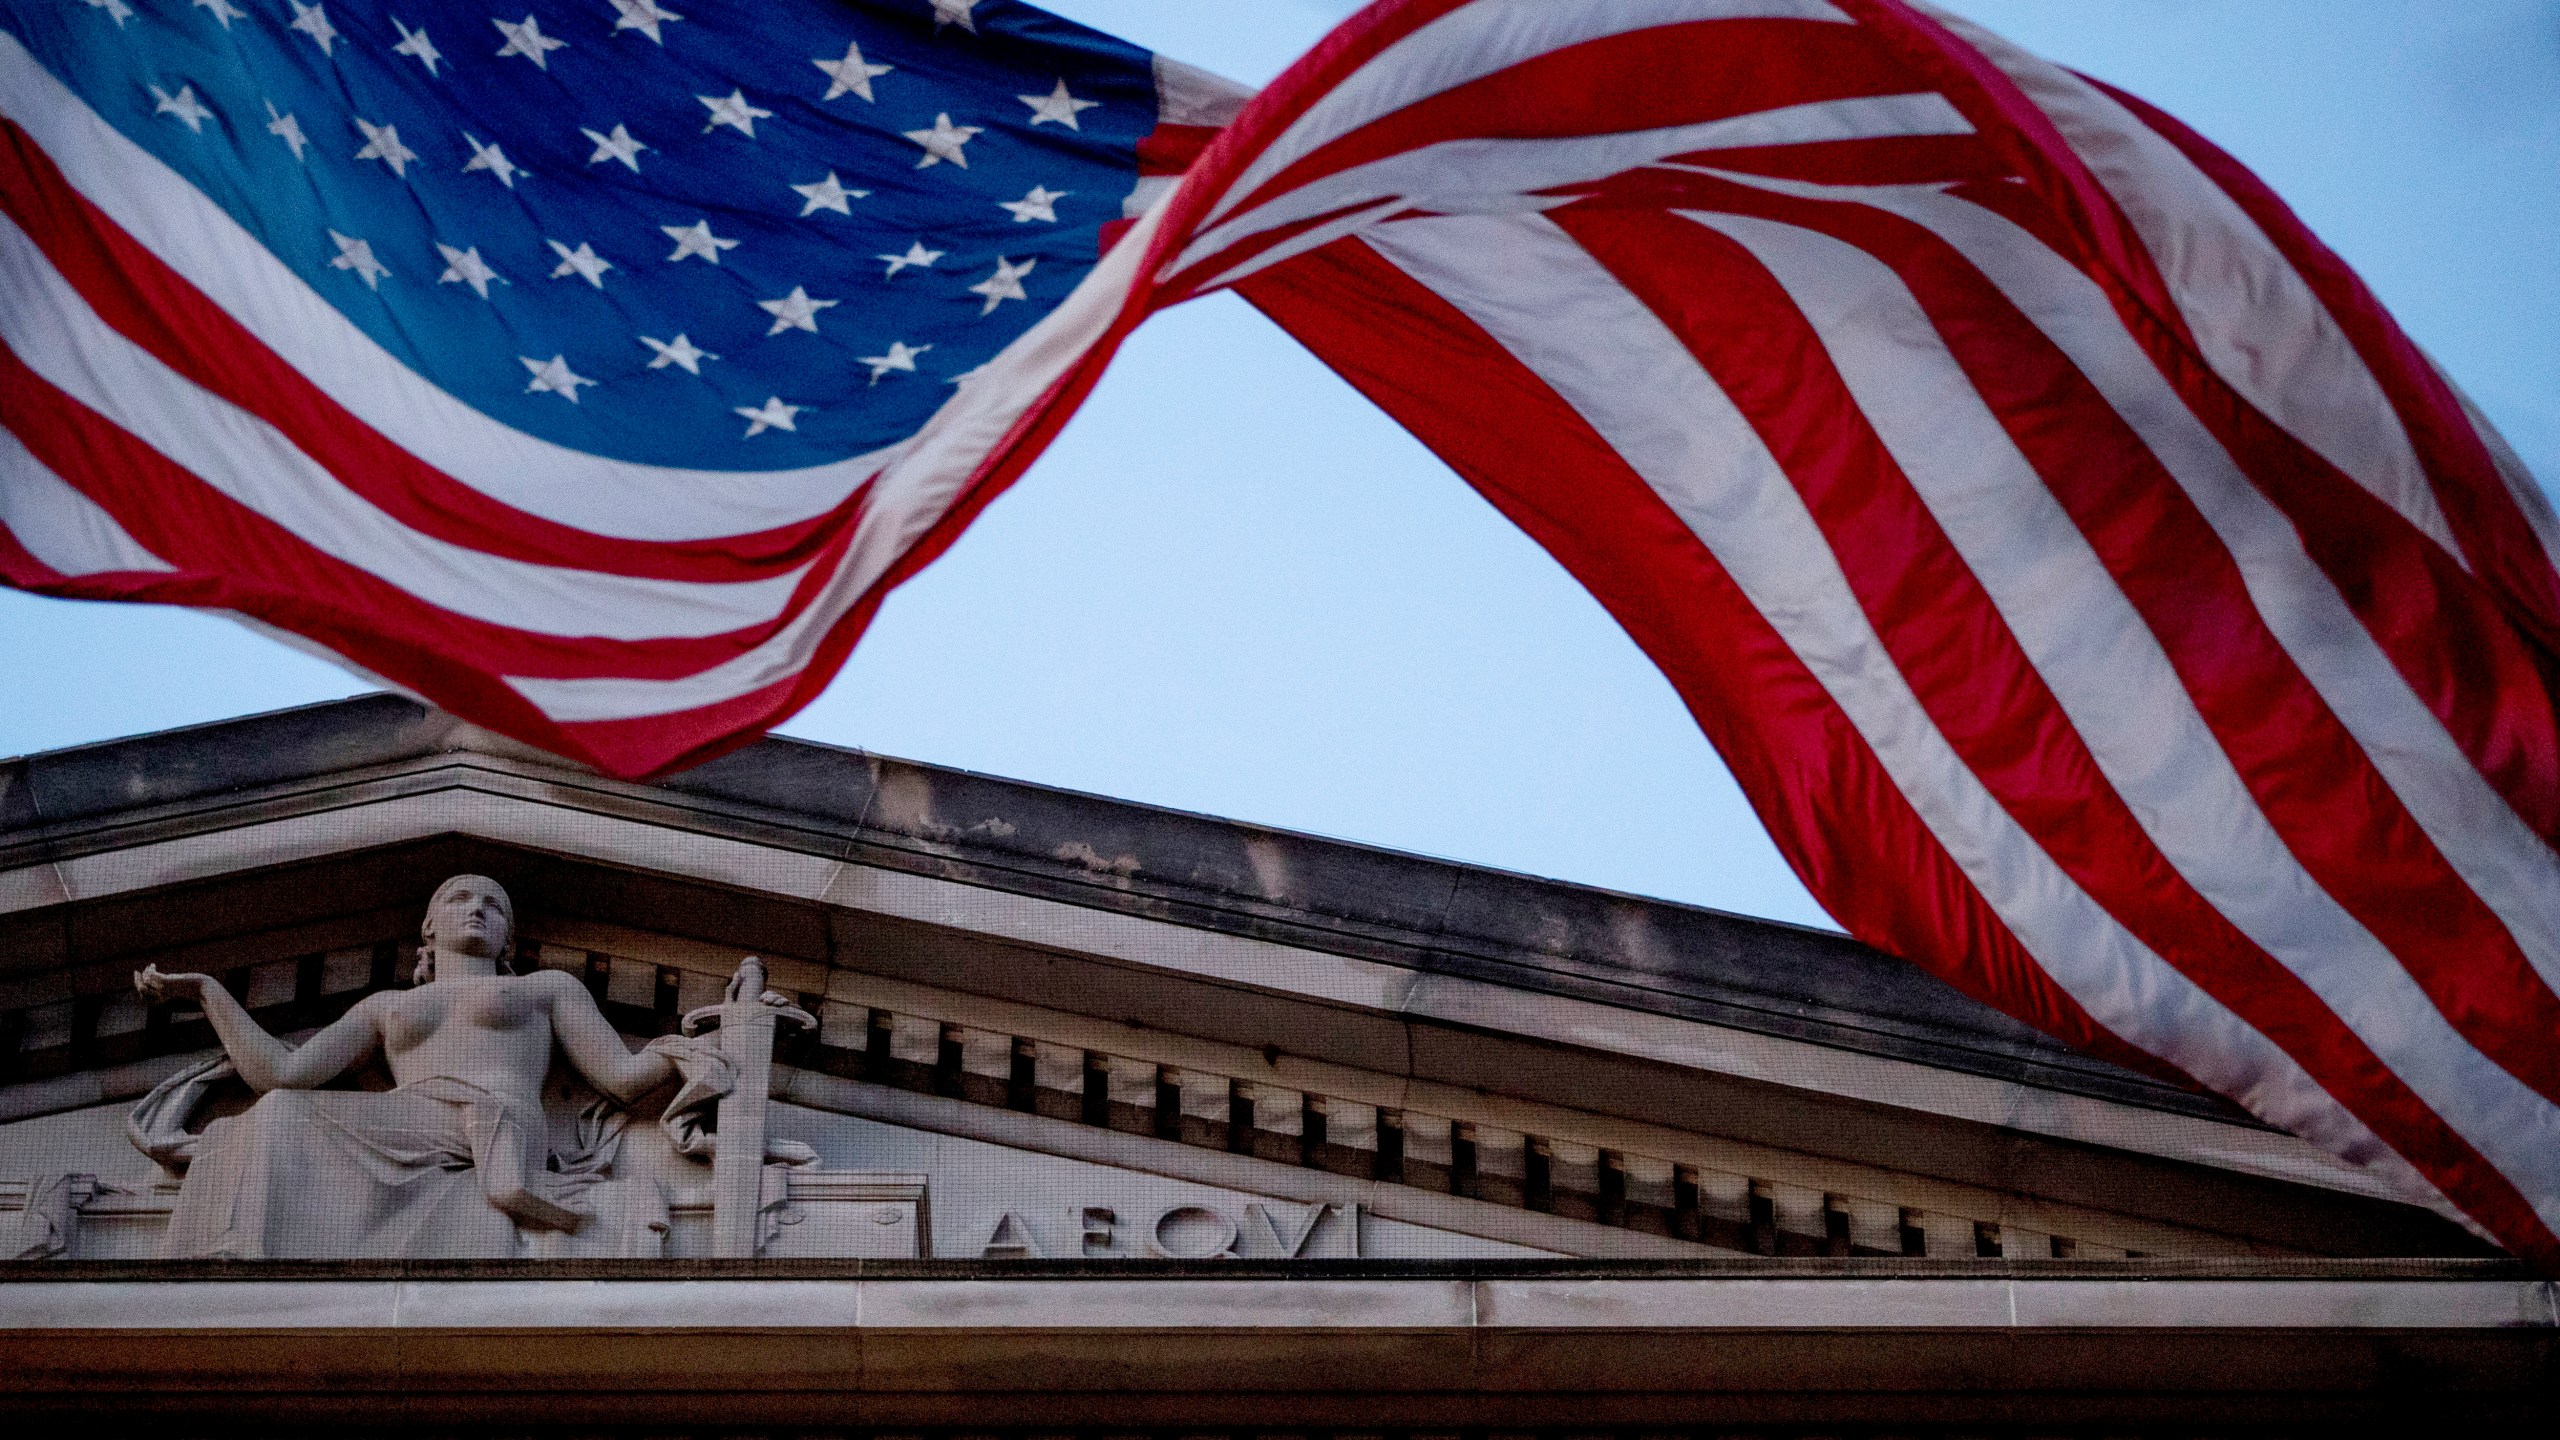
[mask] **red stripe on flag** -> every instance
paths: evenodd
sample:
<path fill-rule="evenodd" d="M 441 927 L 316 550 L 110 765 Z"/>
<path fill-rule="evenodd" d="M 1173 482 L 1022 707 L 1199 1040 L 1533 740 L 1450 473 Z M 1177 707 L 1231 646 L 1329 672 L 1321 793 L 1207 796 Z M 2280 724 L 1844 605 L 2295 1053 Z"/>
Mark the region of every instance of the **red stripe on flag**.
<path fill-rule="evenodd" d="M 1699 225 L 1654 212 L 1592 208 L 1552 216 L 1672 329 L 1749 419 L 1797 486 L 1879 636 L 1936 726 L 1988 790 L 2069 876 L 2164 960 L 2281 1047 L 2424 1174 L 2498 1173 L 2450 1128 L 2294 974 L 2247 937 L 2170 865 L 2098 764 L 1977 579 L 1877 435 L 1792 298 L 1740 244 Z M 1901 952 L 1935 970 L 1932 954 Z"/>
<path fill-rule="evenodd" d="M 1150 133 L 1139 141 L 1135 151 L 1139 174 L 1143 176 L 1179 175 L 1188 169 L 1216 138 L 1222 127 L 1159 123 Z"/>
<path fill-rule="evenodd" d="M 1946 242 L 1909 221 L 1864 206 L 1793 200 L 1738 188 L 1721 207 L 1805 226 L 1856 245 L 1891 267 L 1914 292 L 1973 383 L 2144 620 L 2263 813 L 2321 888 L 2385 944 L 2464 1037 L 2545 1096 L 2560 1100 L 2560 1054 L 2548 1042 L 2560 1032 L 2560 1003 L 2501 922 L 2453 869 L 2267 627 L 2229 550 L 2156 458 L 2063 353 Z M 1916 554 L 1922 537 L 1904 538 Z"/>
<path fill-rule="evenodd" d="M 1197 220 L 1253 159 L 1326 96 L 1388 48 L 1444 16 L 1467 7 L 1475 0 L 1394 0 L 1370 4 L 1339 25 L 1250 100 L 1195 163 L 1212 181 L 1188 210 L 1163 232 L 1167 253 L 1177 253 Z"/>
<path fill-rule="evenodd" d="M 2190 1079 L 2105 1030 L 2034 961 L 1945 853 L 1844 714 L 1691 531 L 1581 417 L 1471 320 L 1354 240 L 1291 261 L 1237 287 L 1244 296 L 1420 438 L 1570 571 L 1661 667 L 1738 779 L 1797 874 L 1854 935 L 1898 954 L 1931 956 L 1941 977 L 2037 1027 L 2125 1066 L 2191 1087 Z"/>
<path fill-rule="evenodd" d="M 1467 318 L 1354 241 L 1342 241 L 1253 278 L 1237 289 L 1364 393 L 1394 415 L 1573 573 L 1663 670 L 1731 769 L 1794 870 L 1854 936 L 1917 962 L 1961 991 L 2122 1066 L 2192 1084 L 2168 1064 L 2107 1032 L 2024 949 L 1929 830 L 1846 717 L 1691 532 L 1576 413 Z M 2560 1244 L 2518 1190 L 2385 1072 L 2372 1089 L 2338 1097 L 2359 1113 L 2376 1107 L 2428 1179 L 2526 1253 L 2560 1264 Z M 2377 1061 L 2349 1034 L 2328 1057 L 2341 1085 Z M 2320 1027 L 2317 1006 L 2299 1023 Z"/>
<path fill-rule="evenodd" d="M 107 510 L 144 546 L 181 570 L 212 579 L 218 594 L 190 601 L 266 617 L 276 607 L 332 617 L 336 629 L 368 629 L 394 642 L 477 669 L 526 676 L 620 675 L 667 678 L 689 674 L 748 650 L 806 607 L 829 567 L 824 555 L 776 619 L 721 635 L 629 641 L 538 633 L 481 621 L 429 603 L 391 582 L 332 557 L 282 526 L 244 507 L 31 371 L 15 353 L 0 346 L 0 422 L 57 475 Z"/>
<path fill-rule="evenodd" d="M 1863 30 L 1827 21 L 1731 18 L 1664 25 L 1607 36 L 1538 55 L 1415 102 L 1324 144 L 1256 187 L 1239 209 L 1363 164 L 1438 143 L 1474 139 L 1568 138 L 1689 125 L 1800 104 L 1908 92 L 1911 76 Z M 1732 63 L 1740 52 L 1756 57 L 1748 67 Z"/>
<path fill-rule="evenodd" d="M 2455 395 L 2356 273 L 2312 233 L 2264 182 L 2192 129 L 2137 97 L 2093 79 L 2089 81 L 2175 147 L 2249 216 L 2317 296 L 2386 393 L 2425 468 L 2440 504 L 2475 570 L 2490 579 L 2546 653 L 2560 652 L 2560 578 Z"/>
<path fill-rule="evenodd" d="M 2058 248 L 2111 294 L 2121 318 L 2197 413 L 2303 531 L 2306 543 L 2407 678 L 2501 794 L 2540 834 L 2560 838 L 2560 718 L 2552 714 L 2551 694 L 2560 687 L 2560 670 L 2520 648 L 2519 638 L 2483 600 L 2459 566 L 2393 511 L 2233 393 L 2206 362 L 2138 232 L 2042 111 L 1981 53 L 1901 0 L 1835 0 L 1888 38 L 1914 67 L 1945 87 L 1949 97 L 2021 170 L 2072 239 Z M 2438 604 L 2464 612 L 2468 654 L 2448 654 L 2436 626 Z"/>
<path fill-rule="evenodd" d="M 2140 311 L 2190 347 L 2193 343 L 2170 291 L 2134 227 L 2045 113 L 1984 55 L 1903 0 L 1831 0 L 1863 27 L 1870 27 L 1928 88 L 1940 90 L 2063 220 L 2072 242 L 2056 248 L 2106 283 L 2120 308 Z"/>

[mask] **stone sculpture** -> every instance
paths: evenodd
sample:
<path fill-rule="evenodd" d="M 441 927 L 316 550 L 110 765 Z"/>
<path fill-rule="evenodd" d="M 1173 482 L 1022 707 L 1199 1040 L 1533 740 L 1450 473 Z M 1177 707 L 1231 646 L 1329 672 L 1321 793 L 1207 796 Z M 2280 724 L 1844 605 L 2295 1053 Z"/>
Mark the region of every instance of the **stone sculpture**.
<path fill-rule="evenodd" d="M 171 1077 L 136 1109 L 128 1127 L 146 1154 L 187 1171 L 161 1252 L 170 1258 L 374 1257 L 500 1258 L 535 1252 L 540 1235 L 578 1232 L 598 1214 L 584 1198 L 610 1178 L 631 1105 L 675 1078 L 684 1081 L 660 1120 L 676 1155 L 709 1160 L 717 1143 L 708 1112 L 735 1087 L 737 1068 L 714 1041 L 674 1035 L 630 1051 L 581 982 L 562 972 L 507 973 L 515 924 L 506 891 L 486 876 L 458 875 L 436 890 L 423 921 L 415 988 L 374 993 L 296 1048 L 271 1035 L 211 976 L 143 970 L 135 983 L 146 999 L 198 1004 L 223 1044 L 224 1057 Z M 555 1146 L 543 1099 L 554 1047 L 603 1099 L 582 1116 L 570 1143 Z M 663 1196 L 614 1195 L 606 1224 L 632 1232 L 601 1247 L 608 1253 L 653 1253 L 666 1227 Z M 187 1118 L 227 1068 L 259 1096 L 247 1111 L 188 1134 Z M 389 1092 L 320 1089 L 379 1053 L 395 1084 Z M 783 1002 L 761 994 L 761 966 L 741 966 L 753 983 L 746 1004 Z M 787 1164 L 815 1160 L 797 1147 L 776 1147 Z"/>

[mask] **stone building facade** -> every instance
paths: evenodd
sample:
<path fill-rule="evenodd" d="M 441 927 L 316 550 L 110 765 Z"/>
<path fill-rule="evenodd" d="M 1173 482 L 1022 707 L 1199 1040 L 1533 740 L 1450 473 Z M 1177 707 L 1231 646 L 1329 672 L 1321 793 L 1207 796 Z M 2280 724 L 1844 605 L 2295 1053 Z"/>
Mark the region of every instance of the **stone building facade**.
<path fill-rule="evenodd" d="M 2328 1434 L 2361 1424 L 2548 1430 L 2560 1392 L 2556 1294 L 2450 1222 L 2216 1100 L 2067 1051 L 1907 967 L 1834 935 L 780 739 L 651 786 L 602 780 L 399 699 L 380 696 L 0 764 L 0 1260 L 0 1412 L 97 1433 L 1067 1435 Z M 261 1035 L 320 1051 L 361 1030 L 345 1066 L 279 1086 Z"/>

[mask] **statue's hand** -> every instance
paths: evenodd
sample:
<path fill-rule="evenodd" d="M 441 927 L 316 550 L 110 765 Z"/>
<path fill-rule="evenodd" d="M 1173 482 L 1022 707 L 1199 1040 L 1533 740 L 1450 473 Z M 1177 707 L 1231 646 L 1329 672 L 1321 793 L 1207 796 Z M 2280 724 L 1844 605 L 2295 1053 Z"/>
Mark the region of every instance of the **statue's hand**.
<path fill-rule="evenodd" d="M 160 971 L 155 965 L 148 965 L 134 976 L 136 991 L 149 1002 L 166 1003 L 176 1001 L 200 1001 L 205 990 L 216 983 L 210 976 L 198 973 L 169 973 Z"/>

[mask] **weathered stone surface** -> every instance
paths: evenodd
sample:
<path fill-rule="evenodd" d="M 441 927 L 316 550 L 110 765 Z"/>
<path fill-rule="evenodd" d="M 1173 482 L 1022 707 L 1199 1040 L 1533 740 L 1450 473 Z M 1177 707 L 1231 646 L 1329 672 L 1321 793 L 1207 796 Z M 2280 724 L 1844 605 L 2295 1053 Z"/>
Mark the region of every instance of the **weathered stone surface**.
<path fill-rule="evenodd" d="M 803 742 L 772 738 L 647 788 L 581 781 L 596 802 L 631 793 L 693 802 L 687 824 L 833 859 L 848 858 L 1182 924 L 1619 1004 L 2236 1120 L 2231 1106 L 2081 1056 L 1918 971 L 1837 935 Z M 10 781 L 0 781 L 0 868 L 47 853 L 85 822 L 139 810 L 254 802 L 291 807 L 291 794 L 442 755 L 527 755 L 522 748 L 398 697 L 376 696 L 9 761 Z M 757 934 L 778 912 L 705 890 L 696 903 L 727 908 L 722 933 L 744 945 L 812 958 L 825 953 L 823 912 L 813 906 L 788 934 Z"/>
<path fill-rule="evenodd" d="M 197 800 L 330 772 L 344 772 L 428 755 L 475 737 L 484 745 L 506 743 L 415 702 L 393 695 L 372 695 L 29 756 L 16 761 L 26 792 L 25 819 L 0 809 L 0 825 L 55 824 L 146 807 Z"/>
<path fill-rule="evenodd" d="M 674 1197 L 714 1155 L 712 1106 L 729 1143 L 711 1169 L 716 1254 L 754 1256 L 768 1188 L 781 1206 L 788 1186 L 764 1178 L 765 1165 L 814 1166 L 816 1153 L 794 1142 L 765 1143 L 775 1019 L 815 1020 L 764 988 L 765 967 L 749 956 L 718 1010 L 718 1041 L 664 1035 L 632 1053 L 579 980 L 548 968 L 510 974 L 516 939 L 513 906 L 503 887 L 481 875 L 456 875 L 438 887 L 421 926 L 413 988 L 377 990 L 296 1046 L 268 1034 L 249 1009 L 291 1002 L 297 976 L 284 972 L 282 993 L 264 998 L 257 983 L 277 965 L 253 972 L 243 997 L 210 975 L 143 969 L 133 981 L 148 1002 L 200 1006 L 225 1052 L 165 1078 L 135 1110 L 127 1128 L 137 1148 L 185 1176 L 159 1247 L 165 1257 L 252 1260 L 381 1256 L 508 1260 L 577 1243 L 586 1253 L 638 1257 L 664 1255 Z M 596 1093 L 563 1146 L 555 1121 L 554 1056 Z M 190 1116 L 232 1075 L 257 1095 L 246 1111 L 192 1132 Z M 628 1108 L 677 1079 L 678 1091 L 656 1108 L 665 1146 L 627 1143 Z M 391 1071 L 389 1091 L 324 1088 L 379 1056 Z M 51 1258 L 71 1254 L 72 1212 L 65 1206 Z M 60 1185 L 36 1185 L 21 1206 L 30 1217 Z"/>

